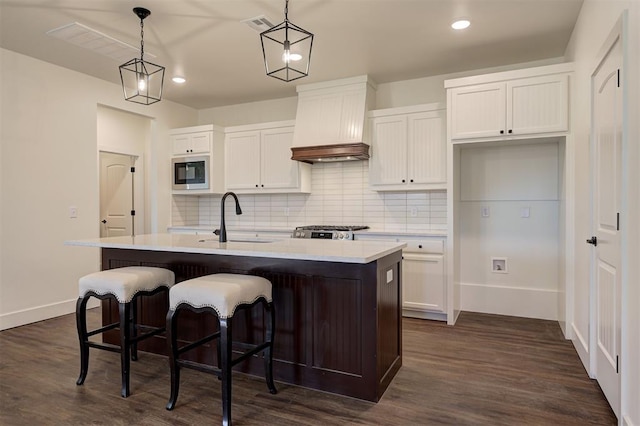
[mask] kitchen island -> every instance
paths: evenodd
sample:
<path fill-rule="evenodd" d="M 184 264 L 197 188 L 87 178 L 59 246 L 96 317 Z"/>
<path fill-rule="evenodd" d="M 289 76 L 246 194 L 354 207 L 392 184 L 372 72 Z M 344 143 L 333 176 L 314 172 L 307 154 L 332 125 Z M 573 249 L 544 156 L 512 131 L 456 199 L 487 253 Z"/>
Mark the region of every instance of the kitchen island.
<path fill-rule="evenodd" d="M 402 364 L 401 301 L 401 277 L 402 243 L 363 241 L 340 241 L 289 239 L 272 241 L 256 239 L 219 243 L 214 236 L 167 234 L 151 234 L 132 237 L 116 237 L 66 242 L 66 244 L 101 248 L 103 269 L 137 265 L 165 267 L 175 272 L 177 282 L 203 275 L 223 272 L 263 276 L 272 282 L 276 321 L 274 357 L 274 378 L 279 381 L 377 402 Z M 260 306 L 234 316 L 233 341 L 252 343 L 261 341 L 265 324 Z M 186 311 L 181 314 L 179 340 L 184 343 L 199 339 L 218 327 L 212 315 L 205 318 Z M 168 307 L 166 301 L 159 295 L 141 302 L 139 313 L 145 324 L 163 325 Z M 215 345 L 209 345 L 187 354 L 195 361 L 216 364 Z M 140 350 L 166 354 L 167 345 L 163 335 L 139 343 Z M 235 368 L 248 374 L 263 375 L 263 363 L 257 356 Z M 117 322 L 117 303 L 103 300 L 103 324 Z M 117 330 L 104 337 L 110 343 L 118 343 Z"/>

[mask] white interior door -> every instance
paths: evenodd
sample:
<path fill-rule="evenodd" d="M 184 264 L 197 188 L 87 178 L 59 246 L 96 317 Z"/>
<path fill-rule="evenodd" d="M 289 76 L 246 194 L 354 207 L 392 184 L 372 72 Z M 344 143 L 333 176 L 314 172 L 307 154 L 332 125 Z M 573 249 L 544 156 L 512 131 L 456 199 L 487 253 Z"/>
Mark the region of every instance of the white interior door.
<path fill-rule="evenodd" d="M 133 202 L 133 175 L 131 169 L 135 160 L 132 156 L 105 152 L 100 152 L 100 221 L 101 237 L 120 236 L 128 236 L 133 235 L 133 217 L 131 213 L 134 209 Z"/>
<path fill-rule="evenodd" d="M 595 249 L 592 281 L 594 285 L 595 309 L 595 376 L 616 415 L 620 417 L 620 363 L 619 356 L 621 349 L 621 242 L 619 226 L 620 221 L 622 165 L 621 161 L 623 100 L 620 85 L 620 76 L 622 65 L 622 48 L 620 37 L 614 37 L 605 47 L 603 56 L 592 77 L 592 148 L 591 146 L 593 182 L 592 192 L 593 196 L 592 215 L 594 223 Z"/>

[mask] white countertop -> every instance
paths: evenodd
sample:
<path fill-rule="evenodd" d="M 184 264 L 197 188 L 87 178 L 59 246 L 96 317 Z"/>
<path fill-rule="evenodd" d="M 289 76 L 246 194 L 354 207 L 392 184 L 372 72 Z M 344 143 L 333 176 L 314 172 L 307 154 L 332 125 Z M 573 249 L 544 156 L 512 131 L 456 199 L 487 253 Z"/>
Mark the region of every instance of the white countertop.
<path fill-rule="evenodd" d="M 393 237 L 447 237 L 447 230 L 432 230 L 410 231 L 388 231 L 377 229 L 368 229 L 364 230 L 354 231 L 354 235 L 370 236 Z M 230 236 L 234 232 L 240 232 L 271 233 L 282 233 L 291 234 L 294 228 L 247 228 L 227 227 L 227 231 Z M 187 225 L 183 226 L 174 226 L 168 227 L 168 232 L 208 232 L 212 233 L 216 227 L 195 225 Z"/>
<path fill-rule="evenodd" d="M 240 241 L 230 241 L 226 243 L 219 243 L 217 235 L 210 236 L 186 234 L 146 234 L 133 237 L 114 237 L 80 240 L 66 241 L 65 245 L 92 247 L 160 251 L 258 257 L 304 260 L 349 263 L 369 263 L 403 248 L 407 245 L 403 243 L 380 241 L 343 241 L 308 239 L 259 239 Z"/>

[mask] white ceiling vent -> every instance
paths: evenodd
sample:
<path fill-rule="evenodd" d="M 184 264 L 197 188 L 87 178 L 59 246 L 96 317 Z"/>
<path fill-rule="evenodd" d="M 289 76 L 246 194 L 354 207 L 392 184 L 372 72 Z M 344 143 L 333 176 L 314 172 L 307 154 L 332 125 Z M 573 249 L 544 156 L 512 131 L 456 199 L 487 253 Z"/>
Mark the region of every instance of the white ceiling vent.
<path fill-rule="evenodd" d="M 57 38 L 117 60 L 123 62 L 139 56 L 140 49 L 131 45 L 116 39 L 77 22 L 76 22 L 48 31 L 47 35 Z M 145 51 L 145 56 L 156 57 L 156 56 Z"/>
<path fill-rule="evenodd" d="M 246 23 L 251 28 L 260 33 L 271 28 L 275 25 L 272 19 L 264 15 L 258 16 L 241 21 L 242 23 Z"/>

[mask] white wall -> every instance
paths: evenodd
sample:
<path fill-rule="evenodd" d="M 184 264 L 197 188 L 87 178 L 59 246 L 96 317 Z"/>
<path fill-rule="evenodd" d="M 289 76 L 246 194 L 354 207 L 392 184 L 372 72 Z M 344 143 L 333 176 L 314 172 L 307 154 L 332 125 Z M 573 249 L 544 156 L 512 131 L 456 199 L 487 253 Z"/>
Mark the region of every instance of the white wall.
<path fill-rule="evenodd" d="M 125 111 L 99 105 L 97 112 L 97 143 L 99 151 L 129 155 L 135 158 L 134 189 L 134 207 L 136 211 L 135 219 L 135 234 L 150 233 L 151 214 L 145 207 L 146 202 L 145 191 L 145 182 L 151 181 L 150 176 L 146 176 L 146 164 L 147 157 L 144 153 L 150 150 L 151 140 L 151 118 Z"/>
<path fill-rule="evenodd" d="M 460 150 L 459 262 L 462 310 L 556 320 L 557 314 L 559 251 L 559 143 L 545 143 L 541 144 L 496 145 L 473 144 Z M 491 262 L 497 258 L 506 259 L 506 268 L 495 271 Z"/>
<path fill-rule="evenodd" d="M 444 81 L 449 79 L 481 74 L 548 65 L 564 62 L 564 58 L 550 58 L 550 59 L 463 72 L 378 84 L 375 102 L 375 109 L 391 108 L 437 102 L 446 102 L 446 92 L 444 88 Z M 198 124 L 216 124 L 224 127 L 275 121 L 283 121 L 296 119 L 297 97 L 284 98 L 204 109 L 198 112 Z"/>
<path fill-rule="evenodd" d="M 0 330 L 74 311 L 77 294 L 77 281 L 80 276 L 99 269 L 98 250 L 64 246 L 64 240 L 98 237 L 98 207 L 99 209 L 97 137 L 98 104 L 151 117 L 151 151 L 146 155 L 152 180 L 147 193 L 152 202 L 147 208 L 153 218 L 151 230 L 165 230 L 170 218 L 169 164 L 166 160 L 169 155 L 168 129 L 193 124 L 197 119 L 197 111 L 165 100 L 149 107 L 123 101 L 120 86 L 97 79 L 0 48 L 1 150 L 0 176 L 2 213 L 0 219 Z M 69 219 L 68 206 L 78 206 L 78 219 Z"/>
<path fill-rule="evenodd" d="M 575 62 L 576 67 L 573 106 L 573 133 L 575 137 L 575 224 L 576 228 L 574 317 L 571 325 L 575 333 L 573 342 L 585 365 L 589 370 L 589 248 L 583 240 L 591 234 L 589 214 L 584 214 L 590 210 L 589 179 L 590 76 L 595 65 L 595 58 L 605 40 L 624 10 L 629 9 L 628 59 L 626 72 L 629 84 L 625 89 L 628 95 L 629 143 L 625 157 L 628 185 L 625 189 L 627 216 L 621 220 L 624 234 L 623 238 L 627 243 L 626 252 L 623 256 L 623 270 L 622 373 L 622 425 L 640 425 L 640 326 L 640 249 L 638 243 L 640 239 L 640 226 L 637 219 L 640 215 L 640 184 L 640 157 L 638 145 L 640 134 L 638 127 L 640 120 L 640 92 L 639 88 L 640 68 L 640 3 L 636 0 L 585 0 L 566 53 L 567 59 Z"/>
<path fill-rule="evenodd" d="M 204 109 L 198 111 L 198 124 L 215 124 L 223 127 L 266 122 L 281 121 L 285 121 L 295 119 L 297 106 L 297 97 L 284 98 L 226 106 Z"/>

